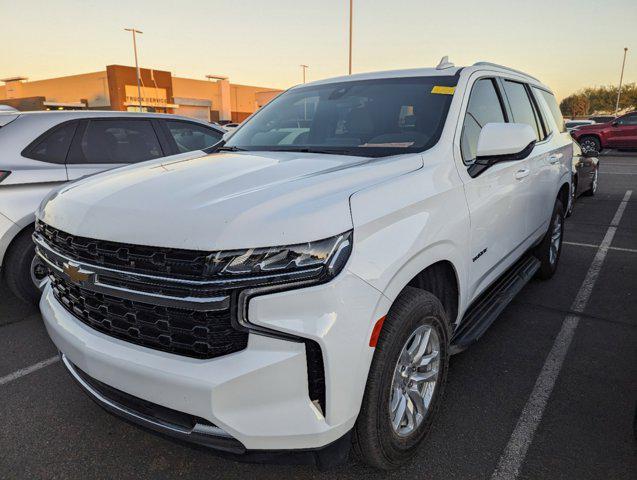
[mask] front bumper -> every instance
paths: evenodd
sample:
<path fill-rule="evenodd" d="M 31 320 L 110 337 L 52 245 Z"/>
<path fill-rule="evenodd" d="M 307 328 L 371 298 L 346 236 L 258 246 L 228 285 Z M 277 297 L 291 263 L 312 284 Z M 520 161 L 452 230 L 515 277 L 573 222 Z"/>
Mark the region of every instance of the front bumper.
<path fill-rule="evenodd" d="M 245 350 L 209 360 L 189 358 L 142 347 L 99 333 L 79 321 L 59 304 L 47 286 L 40 304 L 47 331 L 69 365 L 80 370 L 93 379 L 134 397 L 206 420 L 218 428 L 218 434 L 233 439 L 247 450 L 288 450 L 321 448 L 344 436 L 353 426 L 359 411 L 373 351 L 368 344 L 375 320 L 386 313 L 390 305 L 384 295 L 345 269 L 335 280 L 323 285 L 253 298 L 249 303 L 248 319 L 251 323 L 314 340 L 320 345 L 325 366 L 326 388 L 326 412 L 322 412 L 309 398 L 305 344 L 251 333 Z M 195 436 L 185 438 L 196 441 Z"/>

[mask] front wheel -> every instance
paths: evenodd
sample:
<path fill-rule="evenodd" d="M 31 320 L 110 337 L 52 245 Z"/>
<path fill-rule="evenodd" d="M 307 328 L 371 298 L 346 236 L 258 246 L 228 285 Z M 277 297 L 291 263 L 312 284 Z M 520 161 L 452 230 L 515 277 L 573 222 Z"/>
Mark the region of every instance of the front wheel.
<path fill-rule="evenodd" d="M 593 151 L 600 152 L 601 150 L 601 142 L 597 137 L 593 136 L 585 136 L 580 139 L 580 147 L 584 153 L 588 153 Z"/>
<path fill-rule="evenodd" d="M 560 258 L 563 240 L 564 222 L 564 212 L 562 202 L 558 199 L 555 203 L 553 212 L 547 233 L 540 244 L 536 248 L 534 254 L 540 260 L 541 264 L 537 274 L 538 278 L 543 279 L 550 279 L 555 273 Z"/>
<path fill-rule="evenodd" d="M 396 300 L 385 320 L 370 370 L 361 410 L 354 429 L 354 450 L 365 463 L 384 470 L 396 468 L 411 458 L 429 432 L 436 412 L 440 404 L 447 374 L 449 353 L 449 323 L 440 301 L 431 293 L 408 286 Z"/>

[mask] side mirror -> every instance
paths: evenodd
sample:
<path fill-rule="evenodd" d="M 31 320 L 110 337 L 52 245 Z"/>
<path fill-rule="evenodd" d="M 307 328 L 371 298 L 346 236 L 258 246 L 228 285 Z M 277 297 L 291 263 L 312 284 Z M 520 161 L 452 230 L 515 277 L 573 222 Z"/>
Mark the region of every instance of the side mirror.
<path fill-rule="evenodd" d="M 467 169 L 472 178 L 477 176 L 485 170 L 496 163 L 507 161 L 521 160 L 529 156 L 534 147 L 536 140 L 536 132 L 528 124 L 512 123 L 488 123 L 482 128 L 478 140 L 476 161 Z"/>
<path fill-rule="evenodd" d="M 615 127 L 619 126 L 619 122 L 617 121 L 613 121 L 611 124 L 611 126 Z"/>

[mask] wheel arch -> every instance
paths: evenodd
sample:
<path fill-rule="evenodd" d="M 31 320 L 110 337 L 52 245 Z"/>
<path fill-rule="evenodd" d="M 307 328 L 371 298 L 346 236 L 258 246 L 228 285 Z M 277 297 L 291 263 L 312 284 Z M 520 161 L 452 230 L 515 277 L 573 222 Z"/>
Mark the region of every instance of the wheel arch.
<path fill-rule="evenodd" d="M 448 260 L 440 260 L 428 266 L 419 272 L 409 281 L 405 287 L 412 287 L 427 291 L 434 295 L 439 299 L 452 325 L 457 321 L 460 298 L 460 286 L 457 272 L 452 262 Z"/>
<path fill-rule="evenodd" d="M 35 227 L 35 223 L 34 221 L 21 228 L 17 223 L 6 233 L 2 243 L 0 245 L 0 266 L 3 265 L 7 254 L 10 252 L 16 241 L 25 231 L 29 230 L 33 230 Z"/>

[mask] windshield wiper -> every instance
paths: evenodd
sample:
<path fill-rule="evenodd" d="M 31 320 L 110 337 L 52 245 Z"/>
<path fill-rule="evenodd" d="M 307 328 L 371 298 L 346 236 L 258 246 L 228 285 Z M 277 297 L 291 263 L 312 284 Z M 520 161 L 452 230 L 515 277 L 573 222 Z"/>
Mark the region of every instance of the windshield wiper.
<path fill-rule="evenodd" d="M 334 149 L 324 148 L 326 149 L 307 147 L 300 147 L 296 148 L 280 148 L 268 149 L 268 151 L 294 152 L 309 153 L 334 154 L 351 154 L 352 150 L 350 149 Z"/>
<path fill-rule="evenodd" d="M 218 148 L 214 151 L 227 151 L 232 152 L 243 151 L 247 151 L 247 149 L 238 147 L 236 146 L 222 146 Z"/>

